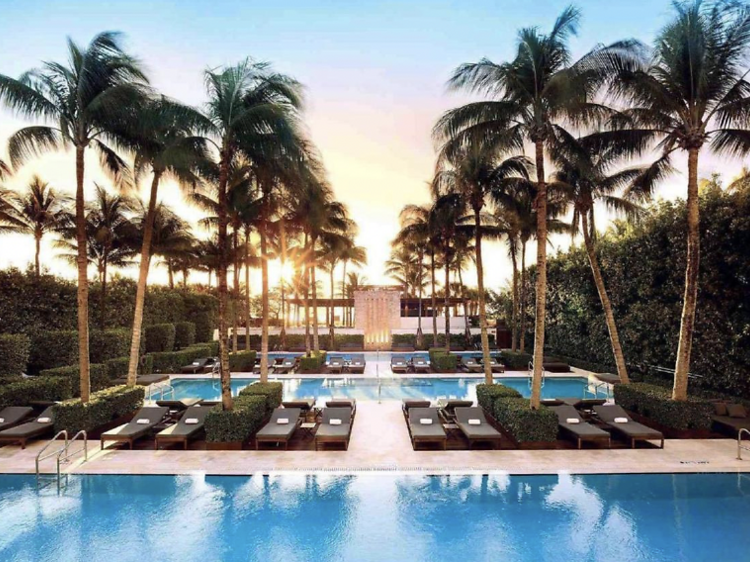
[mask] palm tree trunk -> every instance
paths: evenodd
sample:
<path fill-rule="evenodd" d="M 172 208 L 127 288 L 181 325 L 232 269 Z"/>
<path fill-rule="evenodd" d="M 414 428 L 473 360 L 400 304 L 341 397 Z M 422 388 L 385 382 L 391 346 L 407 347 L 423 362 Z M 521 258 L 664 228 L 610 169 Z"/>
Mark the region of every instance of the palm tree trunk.
<path fill-rule="evenodd" d="M 304 268 L 305 282 L 304 306 L 305 326 L 305 340 L 306 354 L 309 358 L 312 349 L 310 327 L 310 304 L 309 300 L 310 296 L 310 269 L 308 264 L 306 263 Z"/>
<path fill-rule="evenodd" d="M 437 348 L 438 342 L 437 331 L 436 296 L 435 292 L 436 288 L 435 269 L 435 259 L 434 250 L 431 250 L 431 297 L 432 313 L 433 335 L 433 346 Z"/>
<path fill-rule="evenodd" d="M 269 319 L 269 290 L 268 267 L 267 244 L 266 224 L 265 219 L 265 214 L 260 226 L 261 261 L 262 281 L 262 298 L 261 325 L 262 329 L 261 334 L 261 349 L 260 382 L 267 382 L 268 376 Z"/>
<path fill-rule="evenodd" d="M 511 260 L 513 269 L 512 280 L 512 304 L 511 327 L 512 340 L 511 351 L 516 352 L 518 345 L 518 311 L 519 307 L 518 298 L 518 279 L 517 256 L 517 248 L 515 239 L 509 239 Z"/>
<path fill-rule="evenodd" d="M 313 317 L 312 319 L 313 323 L 313 349 L 316 353 L 320 351 L 319 344 L 319 335 L 318 314 L 317 299 L 316 276 L 316 265 L 314 261 L 310 268 L 312 301 Z M 315 243 L 313 240 L 313 248 L 315 247 Z"/>
<path fill-rule="evenodd" d="M 530 403 L 531 409 L 539 409 L 541 405 L 541 386 L 542 382 L 545 332 L 546 298 L 547 282 L 546 276 L 547 216 L 547 185 L 545 179 L 543 142 L 538 139 L 535 143 L 535 157 L 536 162 L 538 191 L 535 203 L 537 215 L 537 254 L 535 324 L 533 359 L 533 370 L 532 389 Z"/>
<path fill-rule="evenodd" d="M 168 274 L 168 285 L 170 289 L 174 289 L 174 275 L 172 261 L 171 259 L 167 259 L 166 262 Z"/>
<path fill-rule="evenodd" d="M 224 410 L 231 410 L 233 406 L 231 391 L 231 377 L 229 367 L 229 355 L 227 337 L 228 290 L 227 275 L 228 266 L 227 245 L 228 224 L 226 192 L 230 154 L 223 150 L 221 157 L 218 193 L 218 234 L 219 256 L 217 272 L 219 303 L 219 341 L 220 369 L 222 405 Z"/>
<path fill-rule="evenodd" d="M 447 351 L 450 351 L 450 286 L 449 282 L 450 278 L 450 257 L 447 250 L 444 257 L 445 259 L 445 292 L 444 296 L 445 310 L 444 317 L 445 315 L 445 347 Z"/>
<path fill-rule="evenodd" d="M 519 349 L 520 353 L 525 353 L 525 341 L 526 333 L 527 315 L 526 298 L 527 278 L 525 262 L 526 254 L 526 241 L 523 239 L 521 246 L 521 283 L 519 300 L 520 308 L 520 344 Z"/>
<path fill-rule="evenodd" d="M 479 310 L 480 335 L 482 350 L 485 379 L 485 384 L 494 384 L 490 362 L 490 355 L 486 311 L 483 271 L 482 240 L 481 219 L 481 208 L 475 205 L 474 209 L 475 231 L 474 229 L 475 242 L 475 256 L 477 275 L 477 283 Z"/>
<path fill-rule="evenodd" d="M 106 315 L 107 282 L 107 276 L 108 260 L 106 254 L 104 255 L 102 266 L 102 277 L 101 284 L 100 305 L 99 326 L 102 331 L 105 327 Z"/>
<path fill-rule="evenodd" d="M 40 275 L 40 251 L 42 236 L 42 232 L 36 232 L 35 235 L 35 272 L 37 279 Z"/>
<path fill-rule="evenodd" d="M 85 212 L 84 185 L 84 146 L 76 146 L 76 173 L 77 179 L 75 208 L 76 218 L 77 260 L 78 279 L 77 292 L 78 320 L 78 339 L 81 403 L 87 403 L 90 398 L 89 342 L 88 307 L 88 279 L 87 275 L 88 263 Z"/>
<path fill-rule="evenodd" d="M 347 260 L 343 261 L 342 275 L 342 279 L 341 292 L 342 298 L 346 298 L 347 294 L 346 282 L 346 278 Z M 342 309 L 342 322 L 344 327 L 349 327 L 349 308 L 345 303 Z"/>
<path fill-rule="evenodd" d="M 695 324 L 695 314 L 697 305 L 700 256 L 699 207 L 698 184 L 698 170 L 699 148 L 690 148 L 688 156 L 688 182 L 687 215 L 688 230 L 687 241 L 687 262 L 686 266 L 684 298 L 676 363 L 672 399 L 679 401 L 687 400 L 692 341 Z"/>
<path fill-rule="evenodd" d="M 285 309 L 286 301 L 285 286 L 285 282 L 282 275 L 280 282 L 281 311 L 282 317 L 281 321 L 280 342 L 282 349 L 286 349 L 286 318 Z M 285 260 L 282 258 L 282 273 L 284 270 Z"/>
<path fill-rule="evenodd" d="M 589 230 L 588 217 L 588 211 L 581 213 L 582 227 L 585 245 L 597 290 L 605 313 L 605 318 L 609 333 L 618 375 L 622 383 L 629 384 L 629 379 L 618 331 L 615 320 L 613 311 L 599 266 L 593 239 L 592 234 Z"/>
<path fill-rule="evenodd" d="M 420 251 L 418 256 L 419 260 L 419 267 L 420 267 L 418 279 L 419 286 L 418 289 L 418 296 L 419 300 L 418 307 L 418 326 L 415 343 L 417 349 L 422 348 L 423 344 L 422 317 L 422 308 L 423 286 L 423 253 Z"/>
<path fill-rule="evenodd" d="M 238 238 L 238 230 L 234 226 L 232 236 L 233 240 L 233 281 L 232 314 L 233 319 L 232 334 L 232 351 L 236 353 L 238 348 L 238 338 L 237 334 L 238 330 L 238 317 L 239 295 L 239 275 Z"/>
<path fill-rule="evenodd" d="M 245 298 L 245 350 L 250 351 L 250 269 L 250 253 L 249 230 L 245 230 L 245 257 L 246 261 L 245 272 L 245 289 L 246 293 Z"/>
<path fill-rule="evenodd" d="M 331 266 L 330 277 L 330 285 L 331 297 L 329 333 L 329 347 L 331 350 L 335 349 L 335 344 L 334 309 L 334 304 L 333 302 L 335 290 L 334 273 L 334 265 L 332 262 Z"/>
<path fill-rule="evenodd" d="M 136 297 L 134 318 L 132 331 L 127 380 L 127 386 L 135 386 L 137 381 L 137 372 L 140 356 L 140 345 L 148 274 L 150 263 L 150 252 L 153 233 L 157 200 L 157 195 L 160 178 L 160 173 L 155 173 L 152 182 L 142 244 Z"/>

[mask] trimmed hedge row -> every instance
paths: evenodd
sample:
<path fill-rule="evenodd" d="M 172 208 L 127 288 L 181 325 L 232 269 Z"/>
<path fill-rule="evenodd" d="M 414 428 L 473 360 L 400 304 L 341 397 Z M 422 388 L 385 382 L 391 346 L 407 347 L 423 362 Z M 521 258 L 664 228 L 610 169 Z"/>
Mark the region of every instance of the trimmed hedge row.
<path fill-rule="evenodd" d="M 320 372 L 321 369 L 326 360 L 327 355 L 326 351 L 321 351 L 317 353 L 313 352 L 312 351 L 311 356 L 304 356 L 300 358 L 299 369 L 302 373 L 307 372 L 313 373 Z"/>
<path fill-rule="evenodd" d="M 437 348 L 431 348 L 429 352 L 431 368 L 439 372 L 457 372 L 458 356 L 453 354 L 448 353 L 445 349 Z"/>
<path fill-rule="evenodd" d="M 689 397 L 687 401 L 672 401 L 670 389 L 661 386 L 645 383 L 631 383 L 626 385 L 620 384 L 614 385 L 614 397 L 616 403 L 627 410 L 634 412 L 646 417 L 663 426 L 677 430 L 710 430 L 712 423 L 711 417 L 714 411 L 712 404 L 706 399 L 694 397 Z"/>
<path fill-rule="evenodd" d="M 146 349 L 146 353 L 156 352 L 157 353 L 173 351 L 175 347 L 176 329 L 174 324 L 168 323 L 149 325 L 144 328 L 144 336 Z"/>
<path fill-rule="evenodd" d="M 245 395 L 241 394 L 233 400 L 233 410 L 229 411 L 222 410 L 217 407 L 207 414 L 205 421 L 206 441 L 211 442 L 244 442 L 260 428 L 267 415 L 267 397 L 260 395 Z"/>
<path fill-rule="evenodd" d="M 230 372 L 252 372 L 256 358 L 256 351 L 241 351 L 243 352 L 229 353 L 229 364 Z"/>
<path fill-rule="evenodd" d="M 266 383 L 256 382 L 244 388 L 239 394 L 241 396 L 264 396 L 266 401 L 266 411 L 270 414 L 273 410 L 281 405 L 283 394 L 283 387 L 282 383 L 276 382 L 268 382 Z"/>
<path fill-rule="evenodd" d="M 74 364 L 78 362 L 78 333 L 74 330 L 57 330 L 55 331 L 39 331 L 31 339 L 29 362 L 29 372 L 35 374 L 45 370 Z M 130 331 L 126 329 L 91 330 L 89 345 L 91 363 L 99 363 L 128 354 L 131 342 Z"/>
<path fill-rule="evenodd" d="M 502 362 L 511 370 L 527 370 L 529 363 L 534 357 L 528 353 L 515 352 L 504 349 L 501 353 Z"/>
<path fill-rule="evenodd" d="M 433 337 L 431 332 L 428 331 L 423 334 L 423 345 L 420 347 L 416 346 L 416 334 L 392 334 L 392 345 L 401 344 L 407 344 L 418 350 L 426 350 L 433 345 Z M 478 334 L 473 334 L 468 340 L 464 333 L 459 334 L 451 334 L 451 347 L 463 347 L 466 349 L 470 349 L 474 348 L 481 349 L 481 336 Z M 445 346 L 445 333 L 438 333 L 438 346 Z M 491 347 L 495 345 L 495 335 L 492 333 L 488 333 L 488 340 Z M 427 327 L 427 323 L 423 322 L 423 329 Z"/>
<path fill-rule="evenodd" d="M 157 373 L 175 373 L 182 367 L 199 358 L 213 356 L 211 347 L 206 345 L 197 345 L 178 351 L 151 353 L 146 355 L 147 359 L 150 357 L 153 363 L 152 372 Z"/>
<path fill-rule="evenodd" d="M 46 369 L 38 374 L 42 377 L 67 377 L 71 382 L 71 386 L 74 398 L 80 395 L 80 369 L 78 365 L 69 365 L 71 366 L 60 367 L 52 369 Z M 107 365 L 103 364 L 92 364 L 90 366 L 90 382 L 92 392 L 101 390 L 111 386 L 111 381 Z"/>
<path fill-rule="evenodd" d="M 71 436 L 81 430 L 89 432 L 106 424 L 120 417 L 138 410 L 143 404 L 145 393 L 144 387 L 115 386 L 107 389 L 92 393 L 89 402 L 85 404 L 81 403 L 80 399 L 70 400 L 55 405 L 55 431 L 67 430 Z"/>
<path fill-rule="evenodd" d="M 71 379 L 67 377 L 30 377 L 17 382 L 13 382 L 0 386 L 0 409 L 10 406 L 25 406 L 34 401 L 53 401 L 66 400 L 72 398 L 72 390 Z"/>
<path fill-rule="evenodd" d="M 0 334 L 0 376 L 11 375 L 19 375 L 26 371 L 30 352 L 30 339 L 24 334 Z"/>
<path fill-rule="evenodd" d="M 497 398 L 521 398 L 522 396 L 517 390 L 500 384 L 478 384 L 476 387 L 477 402 L 484 410 L 494 416 L 494 403 Z"/>
<path fill-rule="evenodd" d="M 513 397 L 502 397 L 496 399 L 494 403 L 494 416 L 496 420 L 513 438 L 517 443 L 538 442 L 549 442 L 556 441 L 558 433 L 558 417 L 552 410 L 544 406 L 537 410 L 531 410 L 529 399 Z"/>
<path fill-rule="evenodd" d="M 181 349 L 195 344 L 196 326 L 194 323 L 185 321 L 186 322 L 178 322 L 174 323 L 175 331 L 175 336 L 174 345 L 176 349 Z"/>

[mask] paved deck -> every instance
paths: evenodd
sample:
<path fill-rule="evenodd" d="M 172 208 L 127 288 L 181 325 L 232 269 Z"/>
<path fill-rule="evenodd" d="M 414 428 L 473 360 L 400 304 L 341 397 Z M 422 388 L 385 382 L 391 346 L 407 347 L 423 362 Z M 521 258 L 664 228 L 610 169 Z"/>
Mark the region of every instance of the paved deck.
<path fill-rule="evenodd" d="M 699 472 L 750 472 L 750 460 L 740 461 L 736 459 L 736 441 L 729 439 L 703 440 L 668 440 L 664 449 L 504 450 L 414 451 L 411 446 L 399 402 L 360 402 L 358 406 L 349 451 L 264 451 L 138 450 L 108 449 L 100 452 L 98 442 L 90 442 L 88 463 L 77 462 L 66 468 L 69 472 L 99 474 L 184 474 L 197 473 L 235 475 L 291 471 L 327 471 L 348 472 L 371 471 L 418 471 L 426 473 L 487 472 L 506 472 L 512 474 L 588 473 Z M 35 442 L 24 451 L 15 446 L 0 447 L 0 473 L 34 473 L 34 458 L 46 442 Z M 54 458 L 43 463 L 44 472 L 54 472 Z"/>

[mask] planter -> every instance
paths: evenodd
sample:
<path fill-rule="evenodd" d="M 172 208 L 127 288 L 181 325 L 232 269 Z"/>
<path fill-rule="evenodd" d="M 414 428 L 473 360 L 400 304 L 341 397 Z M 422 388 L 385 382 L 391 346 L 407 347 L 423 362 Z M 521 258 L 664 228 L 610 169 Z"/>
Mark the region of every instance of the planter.
<path fill-rule="evenodd" d="M 214 451 L 219 450 L 232 450 L 236 451 L 243 450 L 243 442 L 206 442 L 206 450 Z"/>

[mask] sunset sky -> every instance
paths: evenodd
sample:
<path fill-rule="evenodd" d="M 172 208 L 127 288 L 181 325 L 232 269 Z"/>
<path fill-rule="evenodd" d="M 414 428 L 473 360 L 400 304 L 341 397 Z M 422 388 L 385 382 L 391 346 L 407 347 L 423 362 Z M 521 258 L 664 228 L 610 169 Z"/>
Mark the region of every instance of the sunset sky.
<path fill-rule="evenodd" d="M 320 149 L 337 197 L 348 205 L 361 230 L 358 243 L 367 247 L 369 262 L 363 272 L 371 282 L 385 282 L 382 263 L 388 258 L 390 242 L 398 228 L 398 213 L 406 203 L 423 203 L 428 199 L 425 185 L 433 170 L 434 154 L 430 133 L 435 120 L 445 110 L 467 99 L 445 91 L 445 82 L 456 65 L 486 57 L 499 61 L 512 57 L 517 28 L 536 24 L 546 31 L 568 1 L 424 0 L 410 2 L 342 1 L 175 1 L 28 0 L 2 3 L 0 73 L 15 76 L 45 60 L 64 60 L 67 35 L 85 45 L 97 31 L 116 30 L 126 33 L 128 50 L 146 62 L 153 85 L 165 94 L 198 107 L 205 99 L 201 73 L 207 68 L 236 62 L 247 56 L 273 63 L 275 70 L 292 75 L 305 85 L 307 101 L 305 117 L 310 136 Z M 571 42 L 576 56 L 596 45 L 632 36 L 648 42 L 665 22 L 671 4 L 665 0 L 612 2 L 578 1 L 584 15 L 580 36 Z M 35 172 L 61 190 L 72 190 L 75 176 L 72 154 L 55 154 L 27 164 L 7 185 L 20 188 Z M 24 266 L 34 258 L 32 238 L 14 235 L 1 238 L 0 267 Z M 487 254 L 487 285 L 493 289 L 503 284 L 510 274 L 504 247 L 492 245 Z M 195 221 L 201 214 L 183 203 L 176 185 L 164 187 L 161 199 L 178 208 L 184 217 Z M 6 155 L 6 137 L 24 123 L 0 108 L 0 154 Z M 729 179 L 743 163 L 703 158 L 701 175 L 720 170 Z M 54 257 L 56 252 L 48 242 L 43 249 L 43 264 L 54 272 L 72 276 L 72 269 Z M 685 176 L 676 175 L 659 190 L 662 197 L 671 198 L 684 192 Z M 88 166 L 87 187 L 93 189 L 93 180 L 109 186 L 92 153 Z M 163 270 L 153 273 L 154 281 L 165 281 Z M 567 239 L 554 241 L 557 246 L 569 243 Z M 476 283 L 469 274 L 466 282 Z"/>

